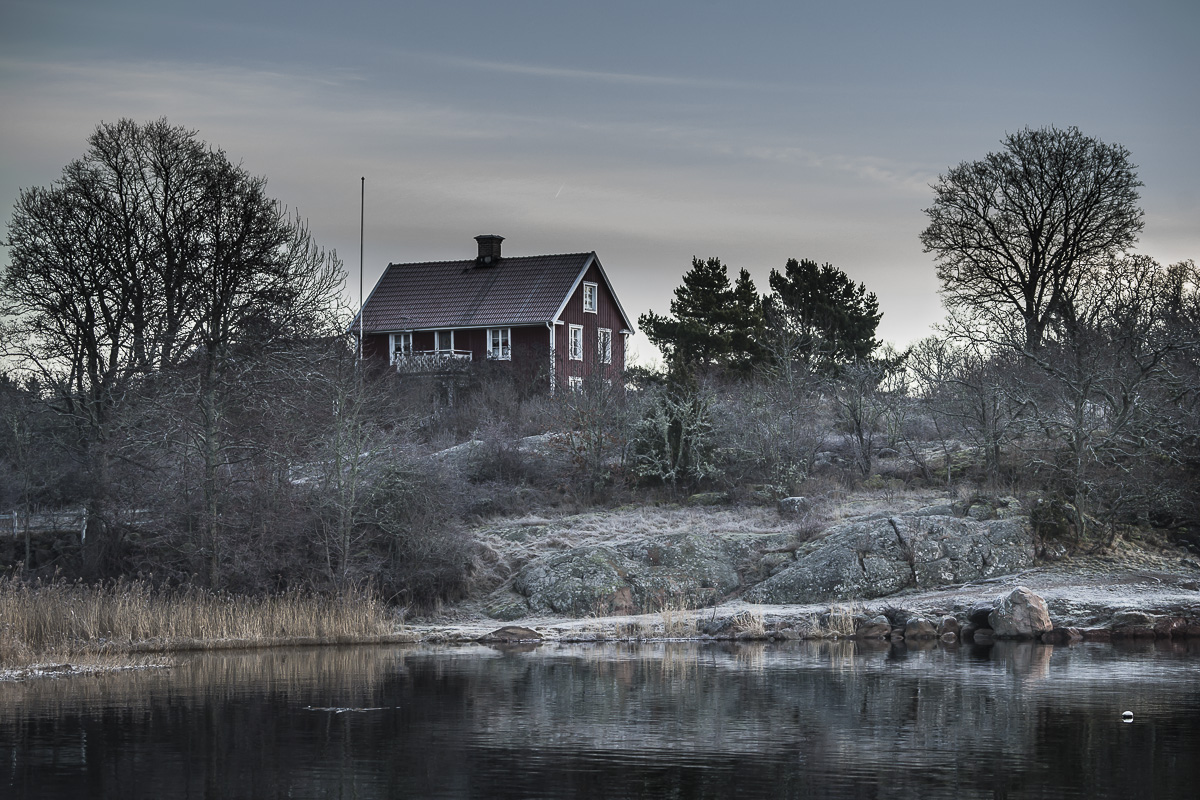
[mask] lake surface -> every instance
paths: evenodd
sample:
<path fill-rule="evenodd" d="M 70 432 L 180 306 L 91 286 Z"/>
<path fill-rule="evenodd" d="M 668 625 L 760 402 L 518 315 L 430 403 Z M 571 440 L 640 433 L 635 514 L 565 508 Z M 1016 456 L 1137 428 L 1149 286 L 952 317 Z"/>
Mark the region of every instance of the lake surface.
<path fill-rule="evenodd" d="M 852 798 L 1185 798 L 1200 797 L 1200 641 L 1187 646 L 1019 645 L 901 648 L 843 643 L 560 645 L 510 649 L 416 646 L 320 648 L 196 655 L 167 670 L 0 685 L 0 798 L 712 798 L 741 797 Z"/>

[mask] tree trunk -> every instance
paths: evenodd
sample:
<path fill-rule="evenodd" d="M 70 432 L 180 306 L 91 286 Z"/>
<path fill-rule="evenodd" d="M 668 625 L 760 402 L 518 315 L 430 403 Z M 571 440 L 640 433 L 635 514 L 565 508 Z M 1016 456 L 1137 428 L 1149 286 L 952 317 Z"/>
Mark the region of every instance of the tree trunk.
<path fill-rule="evenodd" d="M 207 581 L 209 588 L 216 589 L 221 585 L 221 542 L 219 518 L 218 477 L 220 451 L 219 410 L 216 383 L 217 378 L 212 356 L 204 372 L 201 390 L 201 453 L 203 461 L 202 493 L 204 510 L 202 523 L 203 551 L 207 552 Z"/>

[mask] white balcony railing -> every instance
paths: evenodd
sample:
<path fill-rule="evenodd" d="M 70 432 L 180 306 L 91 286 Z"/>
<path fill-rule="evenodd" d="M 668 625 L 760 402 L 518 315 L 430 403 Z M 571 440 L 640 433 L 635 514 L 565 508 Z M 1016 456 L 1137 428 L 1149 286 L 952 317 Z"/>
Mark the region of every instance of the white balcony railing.
<path fill-rule="evenodd" d="M 472 360 L 472 352 L 468 350 L 427 350 L 393 354 L 392 363 L 400 372 L 436 372 L 460 368 Z"/>

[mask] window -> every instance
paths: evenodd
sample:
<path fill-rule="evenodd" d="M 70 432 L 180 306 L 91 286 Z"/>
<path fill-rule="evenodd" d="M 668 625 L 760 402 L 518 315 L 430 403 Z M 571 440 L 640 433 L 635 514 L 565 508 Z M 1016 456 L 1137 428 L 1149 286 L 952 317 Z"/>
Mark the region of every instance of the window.
<path fill-rule="evenodd" d="M 495 328 L 487 330 L 487 358 L 497 360 L 511 360 L 510 335 L 510 328 Z"/>
<path fill-rule="evenodd" d="M 401 357 L 411 355 L 412 351 L 412 331 L 406 331 L 391 334 L 390 341 L 390 359 L 392 363 L 396 363 Z"/>
<path fill-rule="evenodd" d="M 583 360 L 583 326 L 573 324 L 569 326 L 569 360 Z"/>
<path fill-rule="evenodd" d="M 598 291 L 597 283 L 583 282 L 583 310 L 586 312 L 597 313 Z"/>
<path fill-rule="evenodd" d="M 447 353 L 454 350 L 454 332 L 449 330 L 435 332 L 435 350 L 439 353 Z"/>
<path fill-rule="evenodd" d="M 581 392 L 583 387 L 583 379 L 579 376 L 568 376 L 568 386 L 571 391 Z"/>
<path fill-rule="evenodd" d="M 612 333 L 611 329 L 603 328 L 598 328 L 598 354 L 601 363 L 608 364 L 612 364 Z"/>

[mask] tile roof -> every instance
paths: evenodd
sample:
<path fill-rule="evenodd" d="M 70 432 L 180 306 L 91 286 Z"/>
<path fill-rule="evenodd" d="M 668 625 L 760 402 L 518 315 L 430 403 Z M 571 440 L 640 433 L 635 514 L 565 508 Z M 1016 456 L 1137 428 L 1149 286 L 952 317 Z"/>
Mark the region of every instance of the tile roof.
<path fill-rule="evenodd" d="M 364 306 L 363 326 L 368 333 L 414 329 L 538 324 L 552 321 L 575 283 L 595 256 L 594 252 L 524 257 L 503 257 L 496 266 L 480 267 L 474 259 L 456 261 L 389 264 Z M 351 329 L 358 327 L 357 317 Z"/>

